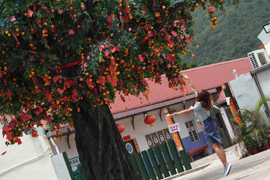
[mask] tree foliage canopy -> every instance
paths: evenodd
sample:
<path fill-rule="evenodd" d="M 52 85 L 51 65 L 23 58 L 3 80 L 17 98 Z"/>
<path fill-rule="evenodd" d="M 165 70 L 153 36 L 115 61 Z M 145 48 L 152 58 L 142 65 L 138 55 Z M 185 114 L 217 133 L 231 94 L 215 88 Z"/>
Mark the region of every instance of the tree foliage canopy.
<path fill-rule="evenodd" d="M 161 74 L 166 74 L 171 88 L 183 89 L 184 82 L 179 74 L 181 63 L 180 55 L 187 54 L 187 47 L 195 37 L 194 32 L 195 28 L 190 12 L 202 7 L 208 15 L 213 24 L 212 28 L 216 26 L 217 18 L 214 14 L 215 10 L 225 11 L 223 4 L 231 0 L 183 0 L 179 1 L 167 0 L 39 0 L 0 0 L 1 21 L 2 25 L 0 31 L 0 84 L 0 100 L 2 120 L 4 125 L 3 132 L 7 137 L 10 144 L 19 143 L 23 128 L 30 130 L 34 124 L 41 125 L 41 119 L 45 120 L 52 130 L 59 128 L 59 124 L 72 124 L 71 112 L 81 110 L 70 108 L 70 103 L 74 103 L 83 98 L 91 98 L 97 105 L 108 105 L 114 101 L 116 91 L 123 93 L 122 100 L 125 101 L 124 95 L 137 95 L 142 92 L 147 98 L 148 88 L 145 78 L 153 79 L 157 83 L 161 83 Z M 233 5 L 237 5 L 239 0 L 232 0 Z M 6 115 L 11 116 L 12 120 L 7 120 Z"/>

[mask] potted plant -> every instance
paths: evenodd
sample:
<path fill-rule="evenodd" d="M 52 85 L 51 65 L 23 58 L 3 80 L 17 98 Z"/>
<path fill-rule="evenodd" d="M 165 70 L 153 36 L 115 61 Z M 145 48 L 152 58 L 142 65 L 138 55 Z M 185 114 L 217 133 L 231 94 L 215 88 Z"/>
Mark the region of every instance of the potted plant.
<path fill-rule="evenodd" d="M 247 128 L 246 123 L 243 123 L 243 120 L 241 124 L 239 124 L 233 118 L 232 121 L 234 125 L 233 127 L 235 136 L 233 140 L 231 141 L 234 143 L 238 143 L 238 146 L 234 146 L 236 147 L 236 152 L 239 153 L 239 150 L 243 156 L 249 155 L 247 154 L 247 150 L 249 154 L 252 155 L 253 153 L 251 149 L 251 132 L 249 128 Z"/>
<path fill-rule="evenodd" d="M 258 153 L 258 149 L 257 146 L 261 146 L 262 144 L 266 144 L 259 140 L 262 139 L 267 139 L 270 133 L 270 127 L 268 123 L 267 125 L 264 118 L 262 115 L 260 110 L 263 104 L 270 100 L 270 98 L 268 97 L 263 97 L 257 102 L 256 106 L 252 109 L 240 109 L 238 115 L 240 116 L 241 122 L 240 124 L 233 119 L 232 118 L 233 123 L 233 127 L 235 135 L 235 138 L 233 139 L 233 143 L 239 143 L 239 146 L 242 154 L 246 153 L 246 149 L 250 154 Z M 238 149 L 235 150 L 238 152 Z M 270 148 L 270 143 L 269 146 Z"/>
<path fill-rule="evenodd" d="M 259 152 L 257 146 L 258 148 L 258 144 L 256 139 L 252 139 L 251 143 L 251 147 L 253 154 L 257 154 Z"/>
<path fill-rule="evenodd" d="M 261 138 L 259 141 L 259 147 L 258 145 L 259 152 L 263 151 L 264 150 L 265 140 L 266 139 Z"/>
<path fill-rule="evenodd" d="M 250 140 L 246 140 L 245 143 L 244 143 L 249 154 L 252 155 L 254 154 L 252 148 L 252 142 Z"/>
<path fill-rule="evenodd" d="M 265 139 L 264 145 L 265 143 L 265 149 L 270 149 L 270 144 L 268 139 Z"/>

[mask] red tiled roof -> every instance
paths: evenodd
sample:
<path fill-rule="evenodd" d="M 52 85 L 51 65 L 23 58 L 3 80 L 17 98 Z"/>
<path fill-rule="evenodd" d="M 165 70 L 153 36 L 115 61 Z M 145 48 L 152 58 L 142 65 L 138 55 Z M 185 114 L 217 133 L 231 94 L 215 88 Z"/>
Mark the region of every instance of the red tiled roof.
<path fill-rule="evenodd" d="M 213 100 L 215 105 L 216 104 L 217 104 L 226 100 L 226 96 L 223 90 L 220 90 L 217 94 Z"/>
<path fill-rule="evenodd" d="M 188 75 L 193 83 L 197 90 L 206 89 L 212 89 L 220 86 L 224 83 L 229 81 L 235 79 L 235 78 L 231 71 L 235 69 L 238 75 L 245 74 L 252 70 L 252 66 L 248 57 L 239 59 L 223 62 L 195 68 L 182 71 L 184 73 Z M 124 103 L 121 99 L 119 94 L 116 95 L 115 103 L 111 105 L 112 109 L 111 110 L 112 114 L 116 114 L 122 112 L 127 111 L 141 107 L 147 106 L 149 103 L 153 104 L 177 98 L 183 96 L 182 92 L 171 89 L 168 84 L 167 78 L 163 74 L 162 78 L 162 84 L 160 85 L 150 81 L 150 80 L 147 81 L 149 85 L 150 89 L 149 98 L 149 102 L 141 95 L 143 104 L 141 102 L 140 98 L 134 96 L 128 95 L 130 96 L 125 96 L 126 101 Z M 187 84 L 185 94 L 189 94 L 192 92 Z"/>
<path fill-rule="evenodd" d="M 224 90 L 222 89 L 219 91 L 218 92 L 213 100 L 215 105 L 216 104 L 217 104 L 222 102 L 226 100 L 226 96 Z M 229 88 L 233 97 L 234 97 L 233 91 L 232 90 L 230 84 L 228 84 L 229 86 Z"/>

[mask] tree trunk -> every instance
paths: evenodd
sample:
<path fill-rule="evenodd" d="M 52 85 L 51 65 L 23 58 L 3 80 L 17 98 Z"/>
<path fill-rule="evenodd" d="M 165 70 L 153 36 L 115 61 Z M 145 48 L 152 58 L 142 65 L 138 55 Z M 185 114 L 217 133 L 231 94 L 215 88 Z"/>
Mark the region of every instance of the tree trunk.
<path fill-rule="evenodd" d="M 94 103 L 89 99 L 84 99 L 79 101 L 78 106 L 72 103 L 73 109 L 72 118 L 75 126 L 76 144 L 85 180 L 142 180 L 141 176 L 136 170 L 126 149 L 121 136 L 116 125 L 110 110 L 108 106 L 106 105 L 94 107 Z M 77 108 L 80 108 L 80 112 L 77 112 Z"/>

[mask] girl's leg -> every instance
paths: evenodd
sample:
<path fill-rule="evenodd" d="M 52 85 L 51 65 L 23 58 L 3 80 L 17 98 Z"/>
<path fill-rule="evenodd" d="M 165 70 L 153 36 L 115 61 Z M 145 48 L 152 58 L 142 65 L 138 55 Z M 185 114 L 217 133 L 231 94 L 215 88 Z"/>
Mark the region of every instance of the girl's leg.
<path fill-rule="evenodd" d="M 223 164 L 224 168 L 226 167 L 227 163 L 226 155 L 222 146 L 217 142 L 215 143 L 211 146 L 212 148 L 216 153 Z"/>

